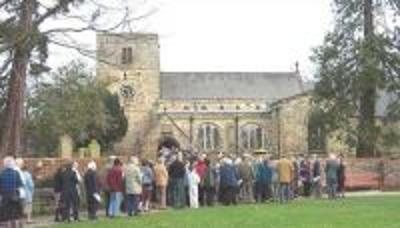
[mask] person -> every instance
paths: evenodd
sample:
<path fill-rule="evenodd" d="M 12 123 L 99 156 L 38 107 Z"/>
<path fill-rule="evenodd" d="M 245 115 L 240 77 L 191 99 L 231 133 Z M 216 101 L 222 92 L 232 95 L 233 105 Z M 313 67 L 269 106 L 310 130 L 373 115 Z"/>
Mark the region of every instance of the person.
<path fill-rule="evenodd" d="M 135 156 L 131 156 L 133 157 L 130 157 L 129 161 L 125 169 L 125 190 L 127 197 L 127 208 L 128 216 L 135 216 L 139 214 L 139 204 L 142 193 L 142 172 L 139 166 L 139 161 L 137 157 Z"/>
<path fill-rule="evenodd" d="M 156 189 L 156 196 L 158 203 L 160 209 L 166 209 L 167 186 L 169 178 L 168 173 L 168 171 L 164 163 L 165 161 L 164 157 L 159 157 L 158 161 L 154 168 L 154 172 Z"/>
<path fill-rule="evenodd" d="M 78 177 L 76 173 L 73 169 L 73 163 L 69 163 L 71 164 L 68 164 L 65 170 L 62 174 L 62 192 L 61 197 L 63 205 L 65 205 L 63 212 L 63 216 L 62 221 L 67 222 L 71 222 L 71 215 L 70 213 L 72 208 L 72 212 L 74 220 L 77 221 L 79 220 L 79 195 L 77 187 L 79 183 L 79 181 Z"/>
<path fill-rule="evenodd" d="M 143 190 L 142 195 L 143 211 L 147 212 L 149 211 L 151 207 L 150 206 L 151 198 L 153 190 L 154 175 L 153 171 L 151 167 L 151 163 L 149 161 L 145 160 L 144 159 L 142 166 L 142 178 L 143 178 L 142 182 L 142 186 Z"/>
<path fill-rule="evenodd" d="M 245 201 L 248 202 L 252 202 L 254 198 L 253 193 L 254 172 L 253 171 L 251 161 L 248 156 L 244 156 L 244 160 L 240 163 L 238 168 L 239 170 L 239 175 L 242 181 L 241 187 L 240 190 L 240 198 Z"/>
<path fill-rule="evenodd" d="M 23 186 L 22 179 L 15 167 L 16 168 L 15 158 L 8 156 L 4 158 L 3 163 L 4 168 L 0 174 L 0 196 L 1 200 L 0 215 L 0 222 L 5 222 L 8 227 L 23 227 L 23 226 L 20 220 L 23 218 L 23 207 L 18 190 Z"/>
<path fill-rule="evenodd" d="M 207 167 L 207 171 L 204 180 L 204 188 L 205 192 L 206 204 L 208 206 L 213 206 L 214 204 L 216 192 L 217 182 L 217 171 L 216 167 L 211 164 L 210 160 L 207 159 L 206 162 Z"/>
<path fill-rule="evenodd" d="M 256 169 L 256 179 L 255 183 L 256 189 L 256 201 L 259 202 L 265 202 L 270 196 L 270 188 L 272 180 L 272 172 L 267 160 L 263 161 L 264 160 L 260 157 L 255 167 Z"/>
<path fill-rule="evenodd" d="M 61 197 L 63 188 L 62 190 L 63 185 L 62 180 L 63 174 L 66 169 L 66 167 L 67 166 L 63 165 L 62 166 L 58 168 L 55 174 L 53 179 L 54 181 L 54 185 L 53 192 L 54 190 L 55 210 L 55 219 L 54 217 L 55 222 L 60 222 L 62 219 L 64 207 L 64 205 Z"/>
<path fill-rule="evenodd" d="M 23 198 L 23 203 L 24 213 L 26 217 L 26 223 L 29 224 L 33 223 L 32 219 L 32 206 L 34 190 L 34 184 L 33 179 L 31 174 L 28 170 L 22 158 L 17 158 L 16 161 L 18 168 L 20 168 L 20 174 L 22 178 L 23 187 L 24 196 L 20 198 Z"/>
<path fill-rule="evenodd" d="M 282 203 L 289 202 L 290 196 L 290 189 L 289 185 L 293 179 L 293 172 L 294 170 L 293 163 L 284 156 L 282 156 L 277 165 L 278 175 L 279 173 L 280 193 L 280 202 Z"/>
<path fill-rule="evenodd" d="M 337 193 L 338 179 L 338 175 L 339 165 L 337 161 L 336 157 L 334 154 L 330 154 L 329 158 L 326 162 L 325 170 L 326 176 L 326 181 L 328 196 L 329 199 L 336 199 Z"/>
<path fill-rule="evenodd" d="M 224 158 L 223 160 L 223 164 L 220 168 L 220 183 L 221 199 L 223 204 L 227 206 L 232 204 L 235 205 L 237 204 L 236 197 L 236 189 L 238 185 L 239 179 L 239 175 L 232 163 L 232 160 L 229 158 Z"/>
<path fill-rule="evenodd" d="M 174 208 L 183 208 L 185 205 L 185 188 L 184 184 L 185 178 L 185 165 L 183 162 L 183 157 L 182 153 L 178 153 L 178 154 L 175 159 L 170 166 L 168 171 L 171 182 L 172 204 Z"/>
<path fill-rule="evenodd" d="M 278 202 L 280 193 L 279 192 L 279 177 L 277 169 L 277 162 L 276 160 L 272 160 L 270 163 L 270 167 L 272 172 L 272 182 L 271 186 L 272 196 L 274 202 Z"/>
<path fill-rule="evenodd" d="M 384 159 L 382 159 L 378 162 L 377 166 L 378 180 L 378 188 L 381 192 L 382 191 L 384 190 L 385 182 L 385 163 Z"/>
<path fill-rule="evenodd" d="M 289 194 L 291 199 L 294 199 L 298 197 L 299 195 L 299 167 L 302 161 L 303 161 L 303 157 L 301 154 L 299 157 L 295 155 L 294 155 L 291 160 L 293 169 L 292 172 L 291 183 L 290 181 L 289 188 Z"/>
<path fill-rule="evenodd" d="M 110 196 L 111 194 L 109 185 L 108 187 L 107 178 L 109 172 L 110 172 L 113 166 L 114 162 L 116 158 L 115 156 L 109 156 L 107 160 L 107 162 L 101 171 L 100 174 L 101 187 L 104 194 L 104 198 L 106 211 L 106 217 L 109 217 L 109 212 L 108 208 L 110 207 Z"/>
<path fill-rule="evenodd" d="M 309 160 L 307 156 L 306 158 L 303 159 L 300 164 L 300 172 L 299 172 L 302 184 L 303 184 L 303 196 L 305 197 L 309 197 L 311 194 L 312 179 L 311 175 L 311 165 Z"/>
<path fill-rule="evenodd" d="M 84 186 L 85 184 L 87 202 L 88 216 L 89 220 L 97 220 L 97 212 L 100 201 L 101 200 L 99 192 L 99 184 L 97 180 L 97 175 L 96 170 L 97 166 L 95 162 L 96 161 L 92 161 L 88 163 L 88 169 L 84 176 Z"/>
<path fill-rule="evenodd" d="M 199 206 L 199 186 L 200 180 L 201 180 L 199 175 L 195 168 L 197 164 L 195 162 L 193 165 L 189 167 L 187 171 L 189 172 L 187 173 L 188 177 L 189 194 L 190 202 L 190 207 L 193 208 L 198 208 Z"/>
<path fill-rule="evenodd" d="M 205 195 L 204 180 L 207 170 L 206 160 L 207 158 L 206 154 L 201 154 L 198 159 L 194 168 L 197 173 L 197 174 L 200 178 L 200 182 L 198 186 L 199 190 L 198 191 L 199 202 L 201 206 L 205 205 Z"/>
<path fill-rule="evenodd" d="M 346 168 L 344 160 L 344 156 L 340 154 L 339 159 L 338 174 L 337 173 L 338 183 L 338 191 L 339 197 L 344 198 L 345 196 L 345 190 L 346 172 Z"/>
<path fill-rule="evenodd" d="M 315 154 L 313 155 L 312 170 L 312 190 L 314 197 L 318 199 L 322 197 L 321 186 L 321 166 L 320 161 L 317 155 Z"/>
<path fill-rule="evenodd" d="M 107 176 L 107 183 L 110 189 L 110 204 L 108 209 L 108 213 L 109 217 L 113 218 L 119 215 L 120 213 L 120 208 L 122 200 L 123 194 L 122 196 L 123 190 L 123 176 L 122 165 L 121 161 L 117 158 L 114 160 L 114 164 L 113 167 L 110 171 Z"/>

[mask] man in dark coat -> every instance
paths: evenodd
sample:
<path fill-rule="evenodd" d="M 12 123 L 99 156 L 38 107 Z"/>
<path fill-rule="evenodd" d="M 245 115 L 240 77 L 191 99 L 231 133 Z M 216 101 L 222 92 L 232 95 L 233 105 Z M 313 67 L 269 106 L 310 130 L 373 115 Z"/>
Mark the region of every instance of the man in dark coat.
<path fill-rule="evenodd" d="M 224 159 L 224 164 L 221 166 L 220 171 L 220 181 L 221 195 L 222 203 L 225 205 L 237 204 L 236 199 L 236 190 L 239 184 L 239 174 L 237 169 L 233 166 L 232 161 L 231 159 L 227 158 Z"/>
<path fill-rule="evenodd" d="M 183 162 L 183 154 L 179 153 L 176 160 L 171 164 L 168 170 L 170 179 L 172 198 L 173 207 L 178 208 L 183 208 L 185 205 L 185 190 L 184 181 L 186 172 L 185 168 L 185 164 Z"/>
<path fill-rule="evenodd" d="M 77 187 L 79 183 L 79 181 L 78 177 L 76 173 L 72 168 L 72 163 L 68 164 L 66 170 L 63 172 L 62 177 L 62 192 L 61 197 L 62 201 L 65 206 L 63 213 L 63 221 L 71 222 L 70 221 L 70 212 L 72 208 L 72 210 L 73 216 L 75 221 L 79 220 L 79 195 Z"/>
<path fill-rule="evenodd" d="M 84 177 L 84 181 L 86 192 L 87 203 L 88 211 L 88 216 L 89 220 L 95 220 L 97 219 L 97 215 L 96 215 L 100 198 L 99 190 L 96 171 L 96 163 L 93 161 L 88 164 L 88 169 Z"/>

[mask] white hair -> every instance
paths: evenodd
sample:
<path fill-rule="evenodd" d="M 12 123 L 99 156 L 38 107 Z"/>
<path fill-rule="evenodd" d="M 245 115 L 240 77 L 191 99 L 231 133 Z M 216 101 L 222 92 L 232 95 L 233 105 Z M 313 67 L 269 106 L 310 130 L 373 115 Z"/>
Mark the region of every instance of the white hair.
<path fill-rule="evenodd" d="M 88 166 L 88 169 L 95 170 L 96 170 L 97 166 L 95 161 L 90 161 L 92 162 L 89 162 L 87 166 Z"/>
<path fill-rule="evenodd" d="M 224 158 L 223 160 L 224 164 L 231 165 L 232 165 L 233 161 L 232 163 L 232 159 L 228 158 Z"/>
<path fill-rule="evenodd" d="M 16 166 L 20 168 L 21 169 L 22 169 L 24 165 L 24 160 L 22 158 L 19 158 L 15 159 L 15 162 Z"/>
<path fill-rule="evenodd" d="M 16 165 L 15 160 L 13 157 L 9 156 L 5 157 L 3 160 L 3 164 L 5 168 L 15 168 Z"/>
<path fill-rule="evenodd" d="M 139 160 L 138 157 L 134 156 L 131 156 L 130 158 L 130 162 L 135 165 L 138 165 L 139 164 Z"/>

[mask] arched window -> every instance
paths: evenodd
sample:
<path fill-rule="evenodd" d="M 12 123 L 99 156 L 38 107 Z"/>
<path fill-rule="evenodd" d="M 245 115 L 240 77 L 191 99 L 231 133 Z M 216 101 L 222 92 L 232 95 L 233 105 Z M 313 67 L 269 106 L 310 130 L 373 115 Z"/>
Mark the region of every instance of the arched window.
<path fill-rule="evenodd" d="M 217 149 L 220 145 L 220 137 L 219 133 L 218 128 L 216 125 L 207 123 L 209 124 L 203 124 L 199 127 L 198 132 L 197 140 L 199 145 L 200 145 L 203 150 L 212 150 Z"/>
<path fill-rule="evenodd" d="M 309 153 L 324 153 L 326 148 L 326 132 L 323 121 L 323 117 L 321 111 L 314 111 L 310 116 L 308 124 L 308 145 Z"/>
<path fill-rule="evenodd" d="M 266 134 L 264 129 L 258 125 L 254 124 L 247 124 L 242 127 L 240 133 L 240 139 L 242 148 L 248 150 L 254 150 L 265 149 L 266 147 Z"/>

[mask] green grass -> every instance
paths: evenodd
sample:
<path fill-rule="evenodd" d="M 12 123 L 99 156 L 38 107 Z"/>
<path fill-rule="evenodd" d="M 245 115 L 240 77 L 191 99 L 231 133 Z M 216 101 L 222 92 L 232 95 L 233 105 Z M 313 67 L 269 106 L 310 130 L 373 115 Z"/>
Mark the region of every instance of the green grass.
<path fill-rule="evenodd" d="M 271 204 L 262 204 L 244 205 L 233 207 L 221 207 L 180 210 L 170 210 L 158 213 L 132 218 L 122 217 L 111 220 L 103 218 L 96 222 L 91 222 L 75 223 L 68 225 L 57 225 L 58 228 L 78 228 L 91 227 L 100 228 L 135 227 L 146 228 L 161 227 L 181 228 L 185 227 L 204 228 L 248 228 L 252 227 L 275 228 L 287 227 L 300 228 L 353 228 L 357 227 L 364 228 L 400 228 L 400 198 L 392 197 L 374 197 L 372 198 L 355 198 L 337 201 L 333 202 L 325 200 L 318 201 L 304 200 L 298 200 L 287 205 Z"/>

